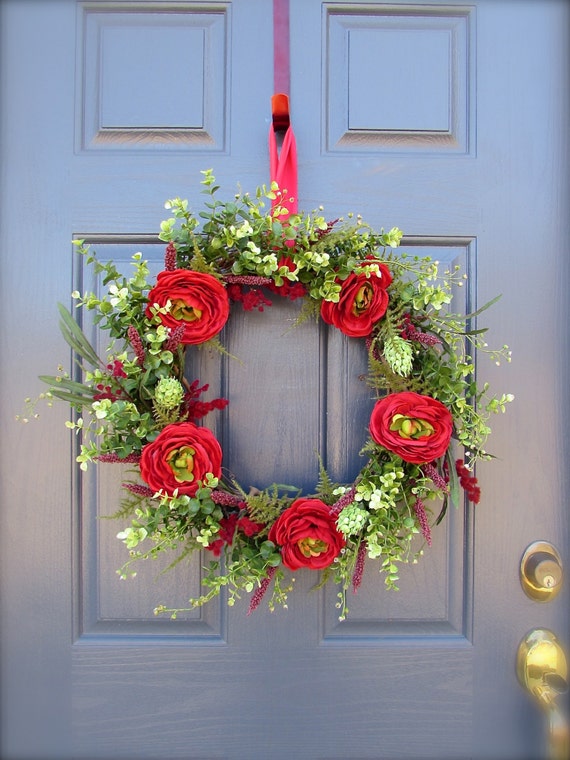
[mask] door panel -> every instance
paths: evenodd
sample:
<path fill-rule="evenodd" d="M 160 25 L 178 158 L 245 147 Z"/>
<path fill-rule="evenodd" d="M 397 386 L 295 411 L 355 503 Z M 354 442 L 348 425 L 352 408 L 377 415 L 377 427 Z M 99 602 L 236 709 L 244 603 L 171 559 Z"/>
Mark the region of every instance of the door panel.
<path fill-rule="evenodd" d="M 225 2 L 3 2 L 2 7 L 2 287 L 2 551 L 2 758 L 178 758 L 242 760 L 344 760 L 360 758 L 532 758 L 544 756 L 540 721 L 516 681 L 513 663 L 518 642 L 533 625 L 550 627 L 563 638 L 568 617 L 567 594 L 544 606 L 525 598 L 518 580 L 518 562 L 528 543 L 548 538 L 568 557 L 565 384 L 569 373 L 564 345 L 567 220 L 567 99 L 568 7 L 561 2 L 343 3 L 291 0 L 291 114 L 298 144 L 300 208 L 324 207 L 328 218 L 359 211 L 374 227 L 402 227 L 405 250 L 462 266 L 470 278 L 454 305 L 469 311 L 503 291 L 503 297 L 489 314 L 490 342 L 507 341 L 514 351 L 513 364 L 499 368 L 480 358 L 477 376 L 517 397 L 507 416 L 493 419 L 492 449 L 499 461 L 479 467 L 482 503 L 455 505 L 419 564 L 402 568 L 399 593 L 386 591 L 376 564 L 370 560 L 347 620 L 339 621 L 334 588 L 313 591 L 316 575 L 298 572 L 287 610 L 271 613 L 263 606 L 247 617 L 248 598 L 228 609 L 223 598 L 171 621 L 152 615 L 157 603 L 181 606 L 199 590 L 202 557 L 162 575 L 160 562 L 142 563 L 134 580 L 121 581 L 115 571 L 126 560 L 124 545 L 114 537 L 123 524 L 107 518 L 118 506 L 122 473 L 110 465 L 81 472 L 71 464 L 79 441 L 63 425 L 68 411 L 56 406 L 25 426 L 13 421 L 25 395 L 41 390 L 35 378 L 69 355 L 57 332 L 56 301 L 68 302 L 70 290 L 100 287 L 73 254 L 72 237 L 86 238 L 98 252 L 127 266 L 138 249 L 160 270 L 164 248 L 156 239 L 165 200 L 178 194 L 198 209 L 200 170 L 211 167 L 227 195 L 268 181 L 267 136 L 272 79 L 272 4 L 261 0 Z M 311 491 L 318 475 L 318 450 L 334 480 L 350 481 L 357 472 L 372 400 L 360 377 L 367 366 L 361 345 L 310 321 L 292 329 L 299 304 L 277 302 L 262 314 L 233 311 L 222 341 L 240 361 L 196 352 L 187 366 L 188 378 L 210 383 L 210 396 L 229 396 L 228 410 L 210 416 L 228 467 L 245 487 L 290 482 Z M 529 55 L 531 37 L 542 55 Z"/>
<path fill-rule="evenodd" d="M 210 7 L 186 5 L 180 11 L 157 4 L 146 8 L 142 5 L 83 3 L 78 14 L 77 100 L 77 150 L 84 151 L 179 150 L 185 146 L 195 151 L 224 152 L 227 148 L 228 123 L 224 109 L 227 102 L 228 72 L 224 64 L 227 52 L 228 6 Z"/>

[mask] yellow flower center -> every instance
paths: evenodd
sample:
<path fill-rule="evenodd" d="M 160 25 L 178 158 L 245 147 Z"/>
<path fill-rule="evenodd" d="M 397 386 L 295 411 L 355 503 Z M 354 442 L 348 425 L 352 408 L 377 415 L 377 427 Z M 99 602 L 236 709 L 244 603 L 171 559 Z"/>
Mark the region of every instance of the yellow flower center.
<path fill-rule="evenodd" d="M 298 541 L 298 546 L 304 557 L 314 557 L 319 555 L 328 549 L 328 544 L 324 541 L 311 537 L 307 537 Z"/>
<path fill-rule="evenodd" d="M 400 414 L 393 415 L 390 431 L 397 431 L 402 438 L 409 439 L 417 439 L 429 436 L 434 433 L 434 428 L 429 422 L 419 419 L 405 416 Z"/>
<path fill-rule="evenodd" d="M 175 319 L 190 322 L 198 321 L 202 315 L 202 310 L 196 308 L 178 298 L 171 301 L 171 314 Z"/>
<path fill-rule="evenodd" d="M 359 316 L 360 315 L 370 308 L 373 294 L 373 289 L 369 282 L 365 282 L 358 291 L 353 302 L 352 311 L 355 316 Z"/>
<path fill-rule="evenodd" d="M 184 446 L 179 449 L 174 449 L 167 455 L 167 461 L 174 475 L 175 479 L 179 482 L 192 482 L 194 479 L 193 471 L 195 450 L 188 446 Z"/>

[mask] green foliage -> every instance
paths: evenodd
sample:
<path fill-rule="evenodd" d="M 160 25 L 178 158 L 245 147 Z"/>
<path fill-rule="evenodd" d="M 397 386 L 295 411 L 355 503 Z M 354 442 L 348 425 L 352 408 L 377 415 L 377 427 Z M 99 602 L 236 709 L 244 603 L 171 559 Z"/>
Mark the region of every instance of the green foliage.
<path fill-rule="evenodd" d="M 376 233 L 358 218 L 352 223 L 333 229 L 320 212 L 293 214 L 286 220 L 279 219 L 279 214 L 266 212 L 266 204 L 275 197 L 276 188 L 259 187 L 253 199 L 248 193 L 237 192 L 231 202 L 221 202 L 216 195 L 219 189 L 210 170 L 205 170 L 203 180 L 206 212 L 193 213 L 186 200 L 175 198 L 166 202 L 165 207 L 173 215 L 161 223 L 160 240 L 176 244 L 178 266 L 211 273 L 218 277 L 226 275 L 250 275 L 270 278 L 279 286 L 285 281 L 301 283 L 306 286 L 310 299 L 338 301 L 342 281 L 369 256 L 378 257 L 378 252 L 399 244 L 402 234 L 397 228 Z M 286 256 L 294 263 L 293 269 L 283 266 L 279 261 Z"/>
<path fill-rule="evenodd" d="M 248 513 L 255 522 L 261 523 L 267 525 L 271 525 L 290 504 L 296 498 L 301 495 L 301 490 L 294 486 L 290 486 L 274 484 L 261 491 L 256 489 L 252 489 L 246 499 Z"/>
<path fill-rule="evenodd" d="M 376 321 L 366 343 L 368 361 L 367 382 L 375 398 L 410 390 L 442 402 L 453 418 L 453 446 L 462 449 L 468 473 L 478 461 L 492 458 L 487 449 L 491 415 L 503 412 L 514 397 L 507 393 L 496 395 L 476 382 L 476 356 L 487 353 L 493 362 L 511 361 L 508 346 L 490 350 L 477 320 L 497 299 L 468 315 L 452 311 L 454 297 L 467 279 L 456 267 L 440 272 L 439 262 L 396 252 L 403 234 L 397 227 L 376 232 L 358 216 L 327 223 L 321 210 L 289 215 L 281 208 L 266 209 L 280 196 L 276 185 L 259 187 L 253 196 L 240 190 L 228 201 L 222 201 L 211 169 L 203 172 L 204 209 L 195 214 L 186 200 L 175 198 L 164 204 L 170 215 L 161 225 L 159 239 L 174 247 L 176 268 L 211 274 L 224 284 L 236 277 L 254 278 L 256 285 L 304 286 L 305 296 L 298 323 L 320 315 L 323 302 L 339 303 L 344 281 L 356 273 L 372 278 L 382 263 L 392 275 L 386 312 Z M 66 424 L 79 438 L 78 462 L 82 470 L 96 460 L 137 462 L 145 445 L 153 441 L 165 426 L 189 419 L 184 401 L 191 388 L 184 374 L 186 351 L 206 348 L 226 352 L 218 336 L 199 346 L 172 345 L 172 334 L 160 321 L 171 306 L 153 307 L 148 305 L 149 268 L 139 252 L 133 255 L 130 277 L 119 272 L 113 262 L 103 262 L 80 240 L 76 249 L 101 282 L 101 292 L 73 293 L 74 310 L 58 305 L 61 333 L 74 353 L 75 363 L 69 371 L 58 367 L 58 374 L 40 376 L 49 389 L 42 397 L 50 404 L 56 399 L 66 402 L 76 414 Z M 148 492 L 135 469 L 134 479 L 125 483 L 127 494 L 115 516 L 131 523 L 117 534 L 127 547 L 130 558 L 118 572 L 123 579 L 135 575 L 133 564 L 168 552 L 174 556 L 170 567 L 199 550 L 219 548 L 222 555 L 212 554 L 204 579 L 205 593 L 189 601 L 188 610 L 206 603 L 223 590 L 230 606 L 244 593 L 264 592 L 270 579 L 272 588 L 267 598 L 270 609 L 285 605 L 293 583 L 282 568 L 281 549 L 269 540 L 271 526 L 301 493 L 297 487 L 279 484 L 245 493 L 237 481 L 219 481 L 209 473 L 194 496 Z M 387 587 L 396 590 L 401 563 L 416 562 L 423 549 L 415 540 L 420 532 L 429 544 L 426 521 L 436 524 L 443 519 L 449 504 L 460 504 L 460 488 L 451 451 L 429 465 L 410 464 L 368 438 L 361 452 L 365 463 L 352 484 L 333 483 L 319 457 L 319 478 L 312 496 L 330 506 L 346 544 L 332 565 L 323 572 L 320 585 L 330 581 L 338 584 L 340 617 L 347 615 L 346 593 L 354 576 L 360 574 L 362 553 L 377 561 Z M 104 359 L 100 357 L 82 328 L 86 312 L 92 324 L 109 337 Z M 160 606 L 154 612 L 175 617 L 181 611 Z M 26 400 L 34 417 L 36 402 Z"/>
<path fill-rule="evenodd" d="M 68 421 L 68 427 L 81 433 L 82 439 L 78 460 L 83 470 L 99 456 L 114 453 L 122 459 L 141 452 L 143 446 L 154 438 L 163 427 L 179 418 L 177 413 L 155 403 L 156 388 L 164 381 L 176 382 L 180 388 L 184 380 L 184 353 L 166 349 L 169 336 L 158 315 L 146 315 L 147 296 L 150 289 L 148 265 L 139 252 L 133 255 L 132 273 L 130 277 L 123 276 L 112 262 L 102 263 L 83 241 L 74 241 L 78 251 L 101 279 L 102 285 L 106 288 L 103 294 L 73 292 L 74 314 L 59 303 L 61 333 L 77 358 L 76 373 L 80 379 L 73 379 L 66 371 L 58 376 L 41 375 L 40 379 L 49 385 L 49 396 L 64 400 L 84 416 Z M 105 360 L 100 358 L 81 327 L 81 310 L 92 312 L 92 322 L 110 337 Z M 140 363 L 134 355 L 128 330 L 135 330 L 141 341 L 145 363 Z"/>

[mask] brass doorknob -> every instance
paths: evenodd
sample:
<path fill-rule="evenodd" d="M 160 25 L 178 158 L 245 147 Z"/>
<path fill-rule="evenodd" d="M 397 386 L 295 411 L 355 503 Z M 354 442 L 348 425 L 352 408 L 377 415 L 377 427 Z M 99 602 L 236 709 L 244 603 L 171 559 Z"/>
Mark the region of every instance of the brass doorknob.
<path fill-rule="evenodd" d="M 563 569 L 561 557 L 557 549 L 547 541 L 536 541 L 527 547 L 521 560 L 520 569 L 520 576 L 522 588 L 531 599 L 542 602 L 551 600 L 561 591 L 563 577 Z"/>
<path fill-rule="evenodd" d="M 522 687 L 528 691 L 546 713 L 548 720 L 548 740 L 550 760 L 567 760 L 570 755 L 570 730 L 567 718 L 559 706 L 557 700 L 560 694 L 564 694 L 568 689 L 568 672 L 565 654 L 556 637 L 550 630 L 537 628 L 530 631 L 521 641 L 517 652 L 516 669 L 518 679 Z"/>

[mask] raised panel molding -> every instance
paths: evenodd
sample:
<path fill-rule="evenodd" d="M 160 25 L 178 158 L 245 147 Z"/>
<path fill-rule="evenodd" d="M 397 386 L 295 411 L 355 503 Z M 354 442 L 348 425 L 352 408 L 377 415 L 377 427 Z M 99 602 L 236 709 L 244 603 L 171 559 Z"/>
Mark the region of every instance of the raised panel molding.
<path fill-rule="evenodd" d="M 168 561 L 159 560 L 136 563 L 137 579 L 120 581 L 115 571 L 127 560 L 125 547 L 115 536 L 130 520 L 106 519 L 118 509 L 123 474 L 117 465 L 102 465 L 83 472 L 76 466 L 73 497 L 74 535 L 75 642 L 80 645 L 149 642 L 159 637 L 166 643 L 226 645 L 227 612 L 224 594 L 204 607 L 180 615 L 176 621 L 151 615 L 157 603 L 180 607 L 200 593 L 202 566 L 206 557 L 195 557 L 160 576 Z M 467 501 L 449 507 L 446 520 L 432 532 L 433 545 L 426 548 L 419 565 L 403 566 L 400 575 L 400 593 L 386 590 L 377 559 L 368 561 L 358 595 L 348 591 L 349 618 L 339 622 L 335 587 L 326 586 L 313 601 L 321 605 L 319 639 L 322 646 L 356 643 L 371 645 L 430 637 L 470 644 L 472 624 L 473 511 Z M 343 482 L 359 470 L 360 428 L 355 419 L 368 419 L 371 400 L 360 378 L 367 368 L 356 343 L 332 330 L 324 352 L 318 347 L 326 337 L 317 330 L 313 353 L 320 356 L 319 367 L 313 369 L 310 395 L 320 397 L 315 409 L 321 420 L 326 466 L 332 478 Z M 466 284 L 454 293 L 454 308 L 468 314 L 476 309 L 476 240 L 470 237 L 406 236 L 401 243 L 402 250 L 421 257 L 428 256 L 440 262 L 441 272 L 458 264 L 467 277 Z M 101 261 L 112 260 L 127 277 L 134 253 L 141 250 L 153 276 L 163 268 L 164 244 L 154 235 L 76 235 L 92 246 Z M 198 365 L 186 368 L 209 384 L 214 394 L 229 394 L 227 371 L 218 358 L 212 362 L 200 355 Z M 74 287 L 79 291 L 99 291 L 101 284 L 78 256 L 74 257 Z M 239 448 L 223 414 L 212 429 L 229 451 Z M 279 301 L 263 319 L 266 338 L 280 321 L 279 337 L 284 331 Z M 83 325 L 90 340 L 103 356 L 106 340 L 91 323 Z M 231 353 L 240 347 L 233 343 L 244 329 L 242 312 L 237 312 L 235 332 L 229 334 Z M 305 382 L 298 383 L 299 358 L 292 362 L 291 392 L 299 393 Z M 228 468 L 238 467 L 241 478 L 247 468 L 243 461 L 231 461 Z M 259 475 L 256 463 L 247 475 L 255 480 Z M 333 376 L 326 370 L 330 362 L 336 370 Z M 309 410 L 311 400 L 307 397 L 302 403 Z M 302 477 L 314 484 L 309 472 Z M 307 335 L 300 343 L 306 346 Z"/>
<path fill-rule="evenodd" d="M 466 7 L 442 6 L 345 5 L 325 4 L 323 19 L 323 81 L 324 146 L 325 152 L 368 151 L 379 150 L 393 152 L 473 154 L 474 150 L 474 119 L 475 97 L 473 56 L 474 52 L 474 9 Z"/>
<path fill-rule="evenodd" d="M 184 148 L 202 151 L 225 151 L 227 142 L 228 55 L 227 50 L 229 4 L 203 5 L 192 3 L 155 3 L 81 3 L 78 19 L 78 46 L 76 112 L 77 150 L 163 150 Z"/>
<path fill-rule="evenodd" d="M 74 638 L 77 645 L 96 645 L 156 642 L 158 638 L 166 644 L 184 641 L 185 645 L 226 645 L 226 607 L 224 593 L 204 607 L 179 614 L 174 621 L 166 615 L 155 617 L 152 611 L 159 604 L 180 608 L 186 606 L 188 600 L 201 594 L 202 567 L 208 559 L 198 554 L 162 574 L 175 555 L 135 562 L 136 578 L 121 580 L 116 572 L 128 559 L 127 548 L 115 535 L 130 524 L 130 518 L 112 519 L 124 494 L 121 483 L 132 478 L 133 469 L 113 464 L 101 464 L 82 472 L 78 465 L 74 468 L 74 484 L 72 497 L 73 533 Z M 90 245 L 100 261 L 112 260 L 125 276 L 130 277 L 133 253 L 141 251 L 153 277 L 164 267 L 164 244 L 154 235 L 79 234 L 75 236 Z M 80 292 L 91 291 L 99 293 L 103 287 L 101 281 L 74 251 L 74 287 Z M 100 356 L 104 358 L 109 335 L 101 333 L 89 320 L 90 314 L 85 311 L 83 329 Z"/>

